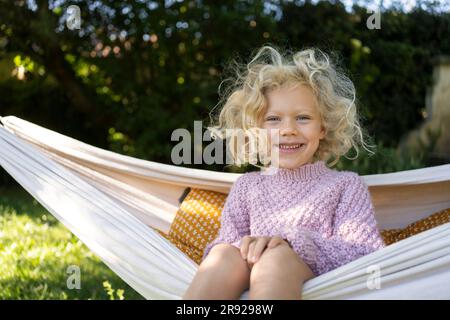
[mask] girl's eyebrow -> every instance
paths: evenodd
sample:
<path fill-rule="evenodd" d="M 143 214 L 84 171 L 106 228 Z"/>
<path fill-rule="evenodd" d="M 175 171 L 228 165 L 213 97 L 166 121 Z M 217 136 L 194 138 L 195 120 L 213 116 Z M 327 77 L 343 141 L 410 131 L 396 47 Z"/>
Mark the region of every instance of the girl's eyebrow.
<path fill-rule="evenodd" d="M 313 112 L 309 110 L 300 110 L 295 113 L 300 114 L 306 114 L 311 115 Z M 273 114 L 271 113 L 279 115 L 281 113 L 278 111 L 271 110 L 266 113 L 267 115 L 269 114 Z"/>

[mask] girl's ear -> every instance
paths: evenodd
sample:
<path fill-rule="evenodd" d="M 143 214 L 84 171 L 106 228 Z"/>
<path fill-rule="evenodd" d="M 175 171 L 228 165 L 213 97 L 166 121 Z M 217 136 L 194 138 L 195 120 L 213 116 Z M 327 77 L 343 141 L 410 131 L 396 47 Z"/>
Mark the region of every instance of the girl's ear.
<path fill-rule="evenodd" d="M 320 138 L 318 139 L 324 139 L 326 135 L 327 131 L 327 130 L 322 124 L 321 127 L 322 128 L 320 134 Z"/>

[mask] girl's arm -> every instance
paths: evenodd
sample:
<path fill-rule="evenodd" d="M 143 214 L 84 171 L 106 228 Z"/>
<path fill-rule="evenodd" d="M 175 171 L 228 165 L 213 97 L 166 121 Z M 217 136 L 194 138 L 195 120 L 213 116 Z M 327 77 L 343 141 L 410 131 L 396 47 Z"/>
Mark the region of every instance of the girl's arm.
<path fill-rule="evenodd" d="M 281 237 L 287 239 L 293 248 L 299 255 L 310 267 L 316 276 L 325 273 L 365 255 L 384 247 L 385 245 L 378 229 L 374 214 L 374 210 L 369 191 L 367 186 L 359 175 L 355 173 L 351 175 L 347 185 L 343 193 L 336 211 L 332 236 L 326 238 L 317 232 L 303 228 L 290 230 L 288 227 L 281 231 Z"/>
<path fill-rule="evenodd" d="M 243 175 L 237 179 L 233 185 L 225 202 L 221 217 L 221 225 L 217 237 L 205 247 L 202 259 L 203 262 L 212 247 L 220 243 L 228 243 L 233 245 L 238 248 L 241 238 L 250 234 L 250 223 L 248 208 L 246 201 L 248 188 Z"/>

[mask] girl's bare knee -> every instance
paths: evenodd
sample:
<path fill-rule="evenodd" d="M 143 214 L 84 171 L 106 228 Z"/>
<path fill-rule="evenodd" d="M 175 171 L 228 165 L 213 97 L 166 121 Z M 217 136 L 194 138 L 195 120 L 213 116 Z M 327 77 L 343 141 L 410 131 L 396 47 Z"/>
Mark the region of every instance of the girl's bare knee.
<path fill-rule="evenodd" d="M 210 254 L 214 253 L 213 252 L 217 254 L 229 254 L 234 255 L 235 253 L 239 253 L 239 250 L 234 246 L 228 243 L 219 243 L 211 248 Z"/>
<path fill-rule="evenodd" d="M 239 249 L 232 245 L 227 243 L 220 243 L 222 244 L 218 244 L 211 248 L 211 249 L 204 261 L 208 260 L 213 261 L 219 260 L 223 260 L 227 261 L 231 263 L 237 263 L 242 262 L 244 261 L 241 256 L 239 250 Z"/>
<path fill-rule="evenodd" d="M 238 249 L 232 245 L 228 244 L 218 244 L 212 248 L 209 254 L 201 264 L 198 271 L 208 275 L 210 284 L 215 283 L 215 285 L 224 285 L 223 289 L 228 287 L 232 290 L 243 290 L 249 287 L 250 271 L 246 263 L 242 258 Z"/>
<path fill-rule="evenodd" d="M 271 280 L 278 281 L 287 280 L 304 282 L 314 277 L 314 275 L 308 265 L 288 246 L 278 246 L 264 252 L 263 254 L 253 267 L 251 272 L 250 279 L 251 283 L 271 282 Z"/>

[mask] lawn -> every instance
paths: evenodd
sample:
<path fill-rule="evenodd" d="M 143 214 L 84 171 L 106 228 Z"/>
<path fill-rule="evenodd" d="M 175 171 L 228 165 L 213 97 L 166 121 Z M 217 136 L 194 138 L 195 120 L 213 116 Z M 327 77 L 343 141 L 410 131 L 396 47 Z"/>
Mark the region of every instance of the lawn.
<path fill-rule="evenodd" d="M 58 221 L 20 186 L 16 186 L 8 189 L 0 187 L 0 299 L 136 299 L 144 299 L 141 295 L 136 292 L 116 275 L 75 236 Z M 75 283 L 71 277 L 74 273 L 72 265 L 79 270 L 79 286 L 70 289 Z"/>

